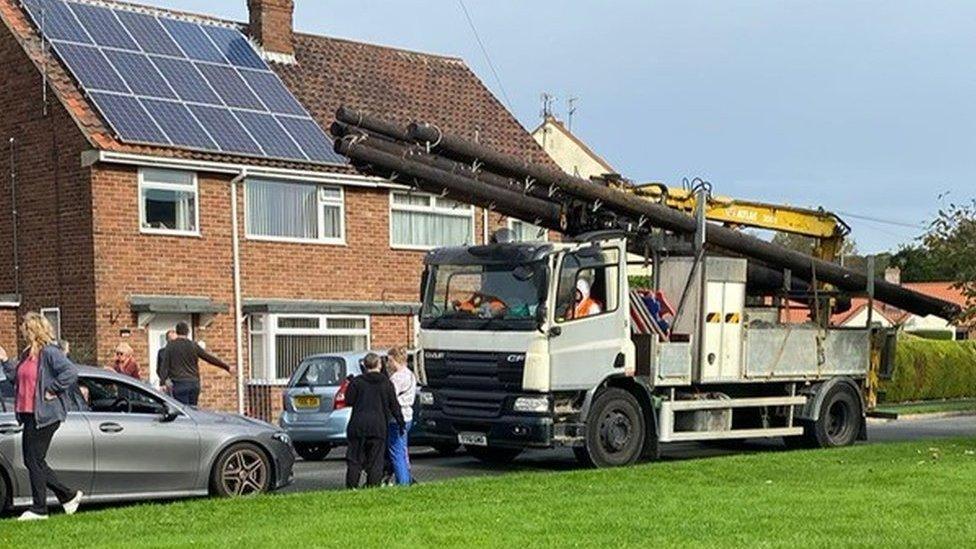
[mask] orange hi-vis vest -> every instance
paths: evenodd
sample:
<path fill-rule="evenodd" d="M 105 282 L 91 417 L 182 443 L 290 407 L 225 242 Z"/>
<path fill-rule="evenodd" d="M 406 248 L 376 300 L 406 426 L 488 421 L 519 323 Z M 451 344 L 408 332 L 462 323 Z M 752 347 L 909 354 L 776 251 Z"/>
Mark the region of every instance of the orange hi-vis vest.
<path fill-rule="evenodd" d="M 598 301 L 591 298 L 590 296 L 580 301 L 576 306 L 574 313 L 574 318 L 583 318 L 592 314 L 590 311 L 593 306 L 600 308 L 603 306 Z"/>

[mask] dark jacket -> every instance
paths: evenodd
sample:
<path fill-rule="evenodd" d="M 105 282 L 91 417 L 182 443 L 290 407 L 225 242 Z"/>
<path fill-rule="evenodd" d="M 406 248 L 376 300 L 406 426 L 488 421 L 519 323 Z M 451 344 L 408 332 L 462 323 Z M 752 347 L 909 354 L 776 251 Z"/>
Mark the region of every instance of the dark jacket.
<path fill-rule="evenodd" d="M 347 436 L 351 438 L 366 438 L 371 437 L 386 438 L 388 426 L 391 420 L 396 422 L 402 430 L 406 426 L 397 400 L 394 386 L 386 376 L 379 372 L 368 372 L 353 379 L 346 391 L 346 402 L 352 409 L 351 417 L 347 427 Z"/>
<path fill-rule="evenodd" d="M 38 363 L 38 373 L 37 388 L 35 396 L 35 418 L 37 428 L 42 428 L 65 420 L 67 411 L 71 404 L 69 389 L 78 381 L 78 369 L 55 344 L 48 344 L 41 350 Z M 17 372 L 27 355 L 26 351 L 17 361 L 8 360 L 2 363 L 2 369 L 5 376 L 14 385 L 14 392 L 16 396 Z M 51 400 L 47 400 L 43 397 L 47 391 L 53 394 L 57 397 Z"/>
<path fill-rule="evenodd" d="M 198 381 L 200 377 L 199 372 L 198 360 L 202 359 L 216 366 L 229 371 L 231 367 L 215 356 L 209 353 L 193 340 L 181 337 L 169 342 L 165 347 L 165 351 L 162 355 L 162 361 L 157 368 L 160 383 L 164 383 L 168 380 L 191 381 Z"/>

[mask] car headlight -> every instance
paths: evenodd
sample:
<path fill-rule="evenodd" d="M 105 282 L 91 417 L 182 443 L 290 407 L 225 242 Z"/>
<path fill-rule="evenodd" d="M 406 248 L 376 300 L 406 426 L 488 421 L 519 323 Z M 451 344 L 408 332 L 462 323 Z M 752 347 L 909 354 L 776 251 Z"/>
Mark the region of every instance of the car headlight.
<path fill-rule="evenodd" d="M 419 395 L 420 404 L 423 405 L 430 406 L 434 404 L 434 397 L 433 393 L 427 392 L 420 392 Z"/>
<path fill-rule="evenodd" d="M 291 440 L 289 435 L 285 432 L 279 432 L 275 432 L 272 436 L 272 438 L 281 442 L 287 445 L 291 445 Z"/>
<path fill-rule="evenodd" d="M 513 407 L 514 411 L 519 412 L 530 412 L 541 413 L 549 411 L 549 401 L 547 397 L 520 397 L 515 400 Z"/>

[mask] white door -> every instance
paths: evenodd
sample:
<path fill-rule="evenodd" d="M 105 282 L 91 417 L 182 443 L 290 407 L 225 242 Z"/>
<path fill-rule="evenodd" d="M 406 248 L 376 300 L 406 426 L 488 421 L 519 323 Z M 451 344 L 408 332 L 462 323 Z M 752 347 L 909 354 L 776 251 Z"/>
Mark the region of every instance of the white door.
<path fill-rule="evenodd" d="M 178 322 L 186 322 L 191 328 L 190 336 L 192 339 L 192 320 L 190 315 L 172 314 L 157 314 L 150 322 L 147 328 L 149 341 L 149 353 L 148 362 L 150 369 L 149 380 L 153 386 L 157 386 L 159 381 L 157 373 L 157 359 L 158 351 L 166 345 L 166 332 L 175 328 Z"/>

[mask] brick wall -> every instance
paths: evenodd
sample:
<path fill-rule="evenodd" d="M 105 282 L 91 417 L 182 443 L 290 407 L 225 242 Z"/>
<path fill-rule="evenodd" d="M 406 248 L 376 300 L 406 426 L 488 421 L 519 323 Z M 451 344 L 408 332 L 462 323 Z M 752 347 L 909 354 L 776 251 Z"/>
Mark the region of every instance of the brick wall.
<path fill-rule="evenodd" d="M 72 342 L 74 353 L 84 359 L 85 350 L 93 348 L 95 340 L 93 308 L 94 303 L 93 278 L 91 199 L 87 169 L 81 167 L 81 152 L 89 147 L 81 131 L 50 89 L 47 94 L 48 106 L 44 108 L 44 85 L 40 72 L 33 64 L 5 25 L 0 24 L 0 64 L 3 68 L 3 76 L 0 80 L 0 137 L 2 152 L 0 159 L 3 175 L 0 193 L 0 293 L 20 293 L 23 299 L 20 312 L 58 306 L 61 310 L 62 337 Z M 15 172 L 20 281 L 17 289 L 14 274 L 11 169 Z M 0 341 L 5 343 L 20 337 L 10 332 L 11 323 L 0 322 Z M 11 166 L 10 147 L 12 138 L 14 158 Z"/>

